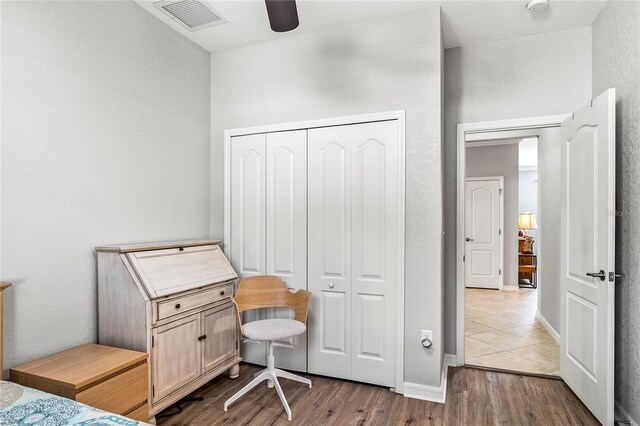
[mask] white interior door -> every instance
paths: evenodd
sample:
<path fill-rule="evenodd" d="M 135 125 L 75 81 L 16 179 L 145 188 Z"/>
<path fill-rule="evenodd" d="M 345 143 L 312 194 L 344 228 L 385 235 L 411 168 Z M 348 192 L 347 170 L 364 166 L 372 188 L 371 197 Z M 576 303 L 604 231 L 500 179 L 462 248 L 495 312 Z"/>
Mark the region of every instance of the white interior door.
<path fill-rule="evenodd" d="M 503 283 L 502 266 L 503 262 L 502 243 L 503 214 L 502 201 L 502 184 L 500 178 L 489 178 L 485 180 L 475 179 L 468 179 L 465 183 L 465 255 L 464 266 L 466 287 L 502 289 Z"/>
<path fill-rule="evenodd" d="M 266 137 L 266 255 L 266 274 L 280 277 L 290 290 L 307 289 L 307 183 L 306 179 L 307 169 L 307 130 L 268 133 Z M 280 368 L 307 372 L 307 335 L 303 334 L 290 339 L 275 341 L 274 347 L 276 366 Z M 287 308 L 272 308 L 266 314 L 266 318 L 294 318 L 294 311 Z"/>
<path fill-rule="evenodd" d="M 609 89 L 562 124 L 562 184 L 561 245 L 562 249 L 561 296 L 561 344 L 560 369 L 562 378 L 598 419 L 604 425 L 613 425 L 614 415 L 614 326 L 615 234 L 615 89 Z"/>
<path fill-rule="evenodd" d="M 338 126 L 308 130 L 308 287 L 312 294 L 309 314 L 308 347 L 308 366 L 311 373 L 351 379 L 351 339 L 352 335 L 351 300 L 351 242 L 352 238 L 351 201 L 351 126 Z"/>
<path fill-rule="evenodd" d="M 309 130 L 309 287 L 312 292 L 312 304 L 309 341 L 309 372 L 339 377 L 387 386 L 395 386 L 396 345 L 403 342 L 396 335 L 396 294 L 398 274 L 398 247 L 399 209 L 398 201 L 399 161 L 398 121 L 378 122 Z"/>
<path fill-rule="evenodd" d="M 262 275 L 266 274 L 266 184 L 266 134 L 261 134 L 232 137 L 230 145 L 231 151 L 231 237 L 230 260 L 240 279 L 251 276 Z M 248 341 L 244 343 L 242 349 L 242 357 L 247 362 L 264 365 L 266 361 L 266 344 Z M 244 321 L 251 321 L 265 318 L 266 312 L 256 310 L 243 313 Z"/>

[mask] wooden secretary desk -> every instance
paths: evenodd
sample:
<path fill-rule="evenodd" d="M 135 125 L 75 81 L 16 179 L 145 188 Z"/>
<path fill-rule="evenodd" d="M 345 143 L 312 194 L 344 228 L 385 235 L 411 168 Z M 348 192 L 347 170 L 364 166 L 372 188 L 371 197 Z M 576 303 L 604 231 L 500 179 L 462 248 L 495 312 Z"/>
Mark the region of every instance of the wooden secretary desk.
<path fill-rule="evenodd" d="M 227 371 L 232 378 L 238 377 L 239 349 L 239 336 L 235 309 L 229 298 L 235 291 L 238 277 L 223 253 L 218 241 L 184 241 L 179 242 L 97 247 L 98 261 L 98 311 L 99 343 L 106 345 L 148 353 L 149 400 L 149 414 L 152 416 L 195 390 L 213 378 Z"/>

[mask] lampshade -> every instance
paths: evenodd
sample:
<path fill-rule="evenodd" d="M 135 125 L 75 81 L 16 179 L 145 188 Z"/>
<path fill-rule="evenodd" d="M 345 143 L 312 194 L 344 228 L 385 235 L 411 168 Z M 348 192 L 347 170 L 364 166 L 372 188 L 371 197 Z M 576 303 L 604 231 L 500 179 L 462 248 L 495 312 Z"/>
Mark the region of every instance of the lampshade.
<path fill-rule="evenodd" d="M 526 212 L 524 213 L 520 213 L 518 219 L 518 228 L 522 230 L 534 230 L 538 229 L 537 223 L 534 214 Z"/>

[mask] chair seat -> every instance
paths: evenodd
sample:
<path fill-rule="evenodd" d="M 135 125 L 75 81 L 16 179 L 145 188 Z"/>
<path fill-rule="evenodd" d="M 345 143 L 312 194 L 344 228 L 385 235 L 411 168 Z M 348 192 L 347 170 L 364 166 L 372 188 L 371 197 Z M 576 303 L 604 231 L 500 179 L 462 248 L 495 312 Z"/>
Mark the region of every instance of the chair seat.
<path fill-rule="evenodd" d="M 290 319 L 269 319 L 267 320 L 259 320 L 247 323 L 242 326 L 244 336 L 252 340 L 266 341 L 269 340 L 275 340 L 292 337 L 302 334 L 306 331 L 306 326 L 302 322 Z"/>

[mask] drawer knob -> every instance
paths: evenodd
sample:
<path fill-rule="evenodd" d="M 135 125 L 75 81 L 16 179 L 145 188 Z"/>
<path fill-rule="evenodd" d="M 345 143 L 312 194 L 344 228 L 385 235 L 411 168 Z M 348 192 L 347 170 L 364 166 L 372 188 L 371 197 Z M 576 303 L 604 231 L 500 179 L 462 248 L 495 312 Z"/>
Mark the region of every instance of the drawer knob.
<path fill-rule="evenodd" d="M 185 248 L 181 247 L 180 246 L 179 251 L 184 251 L 184 249 Z"/>
<path fill-rule="evenodd" d="M 181 307 L 181 304 L 179 303 L 175 305 L 175 308 L 178 309 Z"/>
<path fill-rule="evenodd" d="M 201 341 L 207 338 L 207 336 L 205 335 L 200 336 L 198 337 L 198 341 Z"/>
<path fill-rule="evenodd" d="M 220 294 L 221 296 L 225 294 L 225 293 L 224 289 L 223 291 L 220 291 Z"/>

